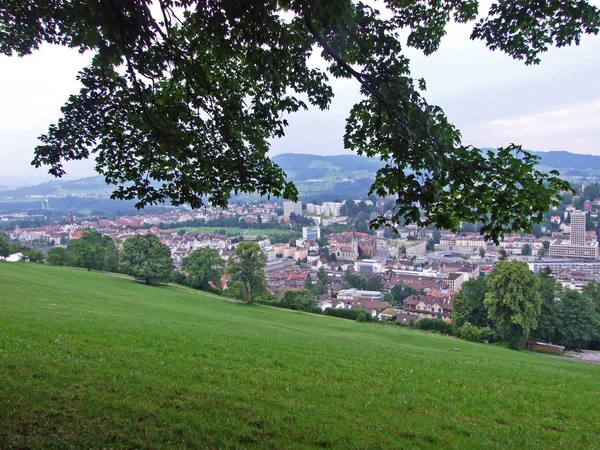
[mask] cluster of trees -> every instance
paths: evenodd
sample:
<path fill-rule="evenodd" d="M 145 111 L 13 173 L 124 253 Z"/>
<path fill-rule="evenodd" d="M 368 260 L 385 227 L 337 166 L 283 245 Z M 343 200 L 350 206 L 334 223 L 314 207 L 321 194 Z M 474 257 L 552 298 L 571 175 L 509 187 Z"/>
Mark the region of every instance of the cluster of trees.
<path fill-rule="evenodd" d="M 377 275 L 367 278 L 364 277 L 359 274 L 353 273 L 350 269 L 346 269 L 343 275 L 342 280 L 342 289 L 348 289 L 353 288 L 361 290 L 381 291 L 384 289 L 383 280 L 381 276 Z"/>
<path fill-rule="evenodd" d="M 43 262 L 45 256 L 39 250 L 32 248 L 16 243 L 10 241 L 7 236 L 4 232 L 0 232 L 0 257 L 6 257 L 12 254 L 18 253 L 22 253 L 25 258 L 32 262 Z"/>
<path fill-rule="evenodd" d="M 470 280 L 464 284 L 453 305 L 453 325 L 456 330 L 466 327 L 471 330 L 489 329 L 496 333 L 498 339 L 505 342 L 512 348 L 520 348 L 526 339 L 538 340 L 577 349 L 596 346 L 600 336 L 600 286 L 595 283 L 588 284 L 582 293 L 571 290 L 566 290 L 551 276 L 549 271 L 536 275 L 530 272 L 526 263 L 515 261 L 501 261 L 487 278 Z"/>
<path fill-rule="evenodd" d="M 325 291 L 326 286 L 328 282 L 328 276 L 327 271 L 324 266 L 320 266 L 317 271 L 317 280 L 314 284 L 312 280 L 309 273 L 307 276 L 305 282 L 305 290 L 311 292 L 314 296 L 318 296 L 322 295 Z"/>
<path fill-rule="evenodd" d="M 128 239 L 124 242 L 120 252 L 110 236 L 102 236 L 98 231 L 90 231 L 79 239 L 72 240 L 67 247 L 56 247 L 49 250 L 46 256 L 46 263 L 57 266 L 67 266 L 80 267 L 89 270 L 97 270 L 127 274 L 147 284 L 154 284 L 171 280 L 173 275 L 173 268 L 169 249 L 153 234 L 138 235 Z"/>

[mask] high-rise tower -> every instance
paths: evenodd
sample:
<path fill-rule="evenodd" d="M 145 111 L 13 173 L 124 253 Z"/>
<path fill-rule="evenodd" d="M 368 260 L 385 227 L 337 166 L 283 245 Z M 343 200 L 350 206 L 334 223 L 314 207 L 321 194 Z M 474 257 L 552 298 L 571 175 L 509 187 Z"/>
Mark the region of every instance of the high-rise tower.
<path fill-rule="evenodd" d="M 586 213 L 581 211 L 573 211 L 571 214 L 571 226 L 570 241 L 571 245 L 585 245 L 586 223 Z"/>

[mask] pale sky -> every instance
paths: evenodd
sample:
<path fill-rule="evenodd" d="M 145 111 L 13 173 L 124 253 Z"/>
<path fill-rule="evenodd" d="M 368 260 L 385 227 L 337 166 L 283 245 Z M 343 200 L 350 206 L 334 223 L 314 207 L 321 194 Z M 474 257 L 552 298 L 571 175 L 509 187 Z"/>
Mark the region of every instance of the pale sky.
<path fill-rule="evenodd" d="M 413 77 L 425 77 L 428 89 L 425 96 L 430 103 L 441 106 L 449 118 L 462 132 L 463 143 L 483 147 L 505 146 L 513 142 L 532 150 L 543 151 L 567 150 L 572 152 L 600 155 L 600 36 L 584 36 L 580 46 L 551 50 L 543 55 L 540 66 L 526 66 L 502 53 L 489 51 L 482 42 L 468 40 L 472 24 L 460 25 L 452 24 L 437 54 L 427 57 L 416 51 L 409 51 Z M 87 65 L 89 57 L 71 49 L 44 45 L 41 50 L 23 58 L 0 56 L 0 185 L 41 181 L 53 178 L 43 169 L 35 169 L 30 164 L 38 138 L 60 116 L 60 108 L 70 95 L 78 92 L 77 72 Z M 329 111 L 312 110 L 291 115 L 285 138 L 273 142 L 271 155 L 289 152 L 330 155 L 348 153 L 343 147 L 342 139 L 346 117 L 351 107 L 359 98 L 357 84 L 352 80 L 334 81 L 336 97 Z M 66 168 L 70 179 L 94 175 L 93 160 L 68 164 Z"/>

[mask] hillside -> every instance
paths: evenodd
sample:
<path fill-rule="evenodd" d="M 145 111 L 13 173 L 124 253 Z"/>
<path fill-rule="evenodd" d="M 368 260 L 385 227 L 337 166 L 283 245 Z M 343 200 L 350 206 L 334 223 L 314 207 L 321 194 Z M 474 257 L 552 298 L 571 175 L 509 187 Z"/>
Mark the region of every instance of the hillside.
<path fill-rule="evenodd" d="M 106 274 L 22 263 L 0 263 L 0 448 L 157 448 L 161 447 L 246 448 L 600 448 L 598 381 L 600 368 L 408 330 L 236 303 L 173 287 L 151 287 Z"/>
<path fill-rule="evenodd" d="M 299 191 L 299 198 L 307 203 L 313 200 L 325 201 L 354 199 L 366 197 L 375 177 L 376 172 L 385 165 L 381 160 L 351 154 L 328 156 L 288 153 L 274 156 L 272 160 L 285 171 L 289 179 L 295 183 Z M 12 189 L 0 188 L 0 212 L 15 212 L 29 209 L 40 210 L 42 200 L 46 197 L 50 199 L 50 209 L 57 212 L 113 214 L 124 211 L 134 212 L 135 201 L 120 201 L 108 199 L 114 188 L 106 185 L 102 176 L 96 176 L 75 180 L 54 180 L 32 186 L 21 187 Z M 600 156 L 575 154 L 567 152 L 531 152 L 541 157 L 540 163 L 542 170 L 557 170 L 568 180 L 576 183 L 581 182 L 600 181 Z M 241 194 L 232 198 L 239 200 L 257 201 L 259 197 L 254 194 Z"/>

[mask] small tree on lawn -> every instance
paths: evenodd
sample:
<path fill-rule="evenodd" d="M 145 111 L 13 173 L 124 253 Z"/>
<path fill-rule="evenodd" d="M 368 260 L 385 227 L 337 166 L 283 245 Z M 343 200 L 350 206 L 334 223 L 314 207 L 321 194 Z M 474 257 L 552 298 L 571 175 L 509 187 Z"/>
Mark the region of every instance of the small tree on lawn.
<path fill-rule="evenodd" d="M 258 244 L 251 242 L 241 242 L 235 248 L 229 259 L 226 272 L 231 276 L 231 281 L 238 286 L 243 285 L 244 294 L 242 299 L 251 304 L 255 297 L 266 290 L 266 284 L 264 270 L 265 264 L 264 255 Z"/>
<path fill-rule="evenodd" d="M 182 260 L 182 269 L 187 275 L 185 283 L 189 286 L 198 289 L 207 290 L 211 290 L 211 282 L 214 287 L 220 288 L 220 279 L 224 272 L 226 263 L 219 255 L 217 249 L 207 248 L 201 248 L 193 252 Z"/>
<path fill-rule="evenodd" d="M 539 291 L 538 280 L 530 271 L 527 263 L 518 261 L 509 262 L 502 259 L 488 278 L 488 290 L 485 296 L 484 304 L 487 309 L 488 317 L 494 321 L 496 328 L 501 339 L 508 343 L 509 348 L 518 349 L 529 336 L 532 330 L 537 329 L 542 301 Z"/>
<path fill-rule="evenodd" d="M 47 263 L 54 266 L 65 266 L 69 264 L 69 254 L 67 249 L 62 247 L 56 247 L 51 249 L 47 252 L 46 259 Z"/>
<path fill-rule="evenodd" d="M 102 236 L 98 231 L 90 231 L 82 236 L 80 239 L 76 239 L 71 241 L 68 247 L 69 252 L 70 264 L 76 267 L 81 267 L 90 270 L 102 270 L 105 262 L 106 250 Z"/>
<path fill-rule="evenodd" d="M 164 281 L 168 281 L 171 277 L 173 266 L 169 249 L 154 235 L 149 233 L 144 235 L 139 235 L 128 239 L 124 242 L 122 250 L 120 254 L 120 261 L 119 268 L 121 272 L 133 276 L 136 280 L 141 280 L 150 285 Z"/>

